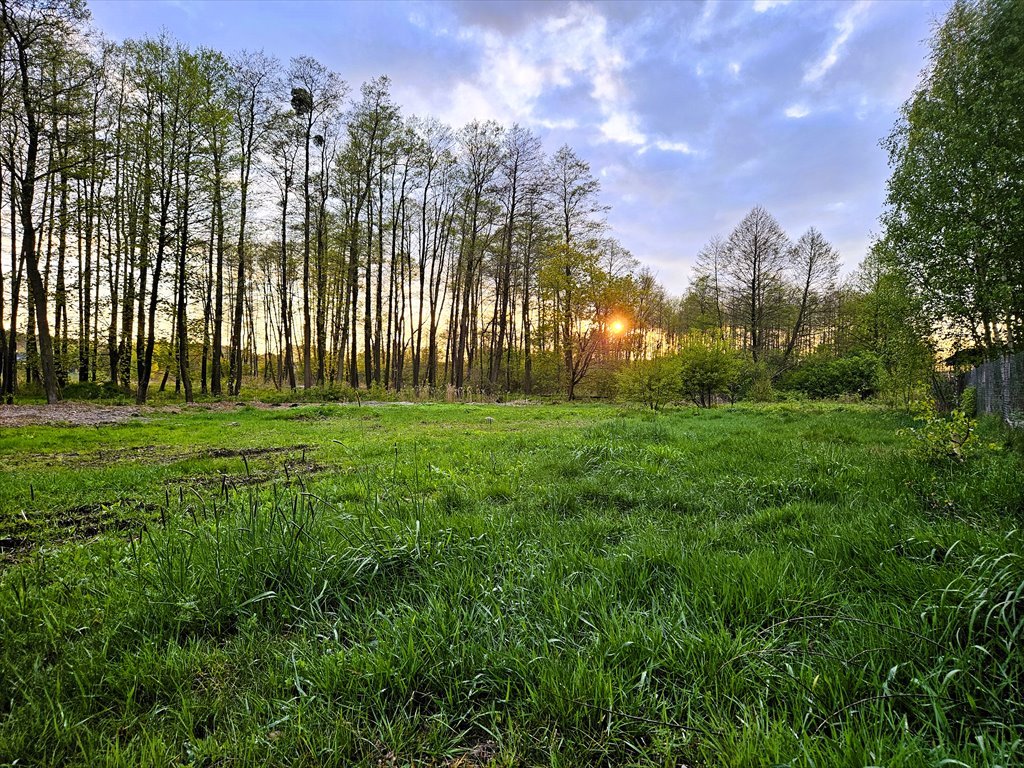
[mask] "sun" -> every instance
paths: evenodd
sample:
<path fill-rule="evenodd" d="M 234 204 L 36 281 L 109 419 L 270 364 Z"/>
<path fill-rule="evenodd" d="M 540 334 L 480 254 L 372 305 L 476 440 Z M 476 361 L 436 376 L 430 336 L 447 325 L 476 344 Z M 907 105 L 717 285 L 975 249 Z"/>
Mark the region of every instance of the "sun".
<path fill-rule="evenodd" d="M 619 320 L 614 320 L 611 324 L 610 328 L 613 333 L 618 334 L 624 330 L 624 326 L 623 322 Z"/>

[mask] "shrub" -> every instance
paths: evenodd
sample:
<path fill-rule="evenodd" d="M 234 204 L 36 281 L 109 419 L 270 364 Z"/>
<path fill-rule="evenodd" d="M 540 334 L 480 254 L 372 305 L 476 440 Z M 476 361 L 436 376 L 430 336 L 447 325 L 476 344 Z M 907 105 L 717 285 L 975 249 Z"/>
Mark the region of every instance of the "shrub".
<path fill-rule="evenodd" d="M 968 416 L 973 417 L 977 415 L 977 391 L 975 387 L 966 387 L 961 395 L 960 402 L 960 409 Z"/>
<path fill-rule="evenodd" d="M 680 377 L 678 358 L 662 356 L 649 360 L 637 360 L 617 373 L 618 395 L 620 400 L 641 403 L 650 408 L 657 410 L 680 393 Z"/>
<path fill-rule="evenodd" d="M 856 395 L 863 399 L 875 394 L 878 390 L 882 366 L 880 358 L 876 354 L 868 352 L 860 352 L 833 359 L 820 354 L 813 355 L 789 375 L 786 382 L 788 386 L 815 398 L 832 398 L 844 395 Z"/>
<path fill-rule="evenodd" d="M 718 396 L 726 396 L 736 384 L 741 372 L 741 362 L 736 352 L 723 343 L 697 338 L 687 342 L 678 354 L 678 361 L 680 380 L 680 392 L 701 407 L 711 407 Z"/>
<path fill-rule="evenodd" d="M 914 404 L 913 413 L 918 426 L 900 432 L 915 439 L 916 452 L 923 458 L 933 462 L 954 461 L 960 463 L 985 451 L 999 450 L 997 445 L 983 443 L 976 434 L 977 421 L 960 409 L 955 409 L 946 417 L 937 412 L 934 401 L 922 401 Z"/>
<path fill-rule="evenodd" d="M 115 402 L 127 402 L 131 394 L 129 390 L 122 389 L 115 383 L 107 381 L 102 383 L 90 382 L 73 382 L 65 386 L 62 391 L 62 398 L 69 400 L 107 400 Z"/>

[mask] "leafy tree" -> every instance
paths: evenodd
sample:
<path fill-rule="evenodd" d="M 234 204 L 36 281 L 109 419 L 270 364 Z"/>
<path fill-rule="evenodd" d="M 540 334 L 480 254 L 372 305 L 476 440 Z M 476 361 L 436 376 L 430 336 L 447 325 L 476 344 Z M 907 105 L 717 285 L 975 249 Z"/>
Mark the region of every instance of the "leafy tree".
<path fill-rule="evenodd" d="M 232 311 L 229 357 L 228 393 L 236 397 L 241 391 L 242 373 L 243 322 L 248 280 L 247 229 L 250 191 L 253 170 L 260 154 L 267 142 L 275 111 L 274 94 L 279 88 L 280 63 L 260 52 L 242 52 L 232 59 L 231 78 L 228 94 L 238 155 L 239 190 L 238 235 L 234 305 Z"/>
<path fill-rule="evenodd" d="M 55 78 L 41 77 L 38 72 L 49 64 L 60 65 L 64 51 L 70 48 L 88 16 L 84 3 L 78 0 L 0 0 L 0 23 L 15 61 L 16 105 L 15 117 L 22 132 L 23 140 L 18 147 L 20 157 L 15 161 L 12 152 L 8 157 L 8 169 L 19 191 L 16 208 L 22 230 L 21 259 L 26 267 L 39 345 L 39 360 L 48 404 L 59 400 L 58 374 L 50 329 L 47 292 L 39 262 L 37 235 L 40 225 L 36 218 L 36 199 L 37 183 L 58 174 L 57 164 L 45 162 L 57 136 L 46 128 L 53 111 L 69 97 L 68 90 L 84 89 L 85 81 L 65 83 Z"/>
<path fill-rule="evenodd" d="M 1024 319 L 1024 173 L 1021 151 L 1024 141 L 1024 121 L 1019 120 L 1024 94 L 1024 6 L 1017 0 L 956 0 L 933 35 L 929 65 L 915 93 L 903 107 L 899 121 L 885 142 L 892 169 L 883 219 L 884 243 L 914 290 L 921 295 L 935 330 L 960 346 L 971 345 L 988 350 L 1019 347 Z"/>
<path fill-rule="evenodd" d="M 303 265 L 302 280 L 303 300 L 302 304 L 303 320 L 303 386 L 308 389 L 313 385 L 311 358 L 312 328 L 310 297 L 310 267 L 312 220 L 312 200 L 310 190 L 310 148 L 314 138 L 314 127 L 325 120 L 329 120 L 331 112 L 336 109 L 347 90 L 347 86 L 339 76 L 311 57 L 301 56 L 292 60 L 289 77 L 293 85 L 291 92 L 292 111 L 301 126 L 304 153 L 303 176 Z M 318 144 L 323 145 L 322 131 Z"/>
<path fill-rule="evenodd" d="M 728 237 L 726 261 L 721 268 L 725 278 L 733 313 L 745 334 L 747 345 L 755 362 L 764 356 L 769 331 L 778 320 L 784 301 L 784 281 L 790 245 L 789 239 L 776 220 L 764 208 L 757 206 L 751 210 Z"/>
<path fill-rule="evenodd" d="M 909 404 L 916 392 L 928 379 L 935 366 L 935 352 L 929 340 L 930 326 L 920 296 L 909 287 L 906 275 L 892 264 L 893 259 L 886 251 L 883 243 L 877 243 L 837 297 L 840 305 L 834 353 L 841 356 L 864 352 L 874 353 L 881 362 L 883 370 L 879 385 L 886 394 Z"/>
<path fill-rule="evenodd" d="M 549 248 L 540 278 L 542 286 L 555 295 L 555 318 L 559 336 L 564 367 L 563 375 L 568 400 L 575 399 L 576 389 L 585 376 L 593 360 L 601 336 L 602 328 L 599 317 L 609 277 L 599 264 L 599 253 L 594 242 L 573 245 L 562 242 Z"/>
<path fill-rule="evenodd" d="M 784 353 L 784 359 L 788 360 L 816 314 L 834 292 L 839 270 L 838 254 L 817 229 L 811 227 L 798 241 L 790 253 L 791 267 L 800 297 L 797 303 L 796 317 Z"/>
<path fill-rule="evenodd" d="M 714 329 L 719 334 L 723 334 L 727 321 L 726 308 L 727 301 L 724 291 L 724 281 L 723 266 L 728 261 L 729 253 L 727 243 L 719 236 L 714 236 L 698 253 L 690 289 L 684 299 L 684 305 L 691 327 L 701 331 Z"/>

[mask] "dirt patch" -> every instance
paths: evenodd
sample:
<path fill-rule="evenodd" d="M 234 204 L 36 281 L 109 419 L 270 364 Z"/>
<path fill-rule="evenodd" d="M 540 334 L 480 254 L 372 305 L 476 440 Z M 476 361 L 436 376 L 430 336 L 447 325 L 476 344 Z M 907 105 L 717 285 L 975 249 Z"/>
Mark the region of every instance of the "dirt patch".
<path fill-rule="evenodd" d="M 170 446 L 147 445 L 116 449 L 106 449 L 93 453 L 83 453 L 76 451 L 28 454 L 22 459 L 22 463 L 34 462 L 46 466 L 68 466 L 77 468 L 104 467 L 123 462 L 144 462 L 150 466 L 163 465 L 194 459 L 215 458 L 240 458 L 246 461 L 250 458 L 295 452 L 300 454 L 304 462 L 307 451 L 316 451 L 316 446 L 299 444 L 290 446 L 272 447 L 261 447 L 241 449 L 228 449 L 216 448 L 191 452 L 174 451 Z"/>
<path fill-rule="evenodd" d="M 160 508 L 153 504 L 129 499 L 122 499 L 109 502 L 98 502 L 54 510 L 30 519 L 24 516 L 8 521 L 0 538 L 0 565 L 13 563 L 28 554 L 41 544 L 61 544 L 75 540 L 85 540 L 107 532 L 132 532 L 163 518 Z"/>
<path fill-rule="evenodd" d="M 304 444 L 295 444 L 297 445 L 274 447 L 267 447 L 240 449 L 213 449 L 190 455 L 183 455 L 183 458 L 200 457 L 220 458 L 241 457 L 250 457 L 289 452 L 296 452 L 301 451 L 304 458 L 306 450 L 314 450 L 315 446 Z"/>
<path fill-rule="evenodd" d="M 64 402 L 52 405 L 0 405 L 0 428 L 44 425 L 95 426 L 122 423 L 141 418 L 145 409 L 133 406 L 99 406 L 85 403 Z"/>
<path fill-rule="evenodd" d="M 349 471 L 334 465 L 325 465 L 312 462 L 286 463 L 277 468 L 253 472 L 246 474 L 225 474 L 207 475 L 184 478 L 172 478 L 165 481 L 165 486 L 195 488 L 209 488 L 218 486 L 234 489 L 276 483 L 287 485 L 304 482 L 306 478 L 327 472 L 343 473 Z"/>
<path fill-rule="evenodd" d="M 97 426 L 122 423 L 144 419 L 148 416 L 162 414 L 179 414 L 194 410 L 224 412 L 247 408 L 266 410 L 328 406 L 350 407 L 429 406 L 433 401 L 412 402 L 408 401 L 369 401 L 289 403 L 235 402 L 199 403 L 191 405 L 166 406 L 99 405 L 69 401 L 51 405 L 0 405 L 0 429 L 28 426 Z M 537 405 L 537 401 L 515 400 L 502 403 L 462 403 L 470 405 L 499 405 L 512 406 Z M 315 420 L 324 416 L 311 415 L 298 418 Z"/>

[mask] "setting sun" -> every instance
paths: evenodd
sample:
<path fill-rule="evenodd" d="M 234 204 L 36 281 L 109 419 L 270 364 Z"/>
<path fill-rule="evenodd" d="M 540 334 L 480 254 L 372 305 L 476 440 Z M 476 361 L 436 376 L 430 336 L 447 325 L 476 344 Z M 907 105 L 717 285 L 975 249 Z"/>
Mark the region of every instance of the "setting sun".
<path fill-rule="evenodd" d="M 624 329 L 624 325 L 622 321 L 618 320 L 612 322 L 610 327 L 612 332 L 615 334 L 621 333 Z"/>

